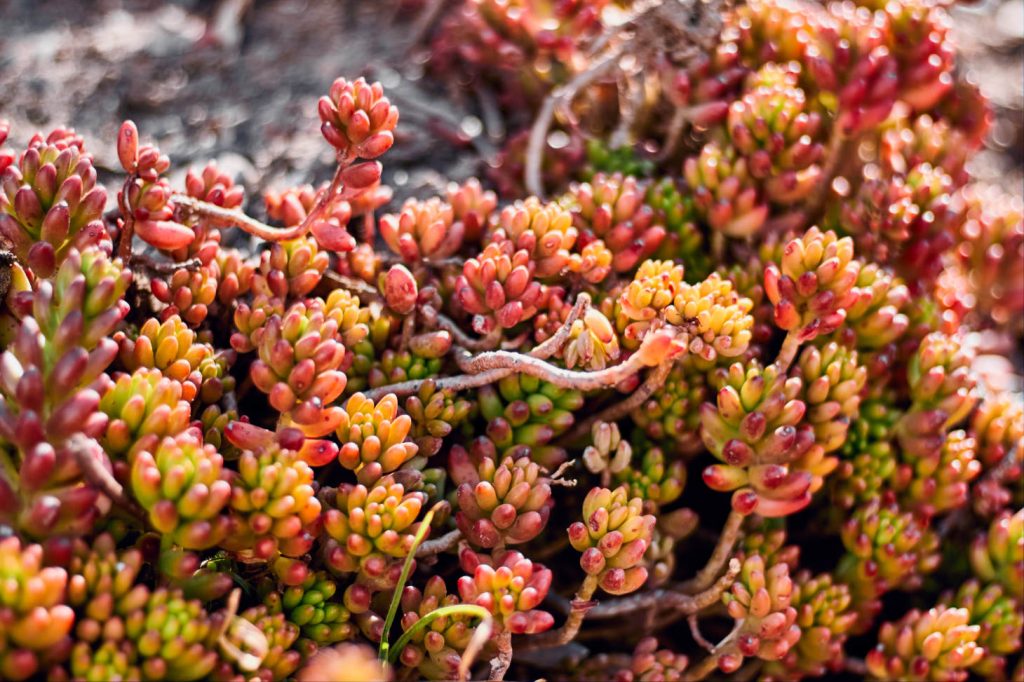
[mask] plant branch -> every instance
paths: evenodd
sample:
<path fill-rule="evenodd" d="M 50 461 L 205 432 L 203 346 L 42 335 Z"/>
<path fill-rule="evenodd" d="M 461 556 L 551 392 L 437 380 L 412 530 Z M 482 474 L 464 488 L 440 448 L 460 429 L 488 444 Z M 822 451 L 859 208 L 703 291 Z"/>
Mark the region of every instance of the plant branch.
<path fill-rule="evenodd" d="M 571 443 L 586 436 L 590 431 L 593 424 L 598 421 L 612 422 L 618 420 L 642 405 L 655 392 L 663 386 L 675 360 L 667 360 L 656 367 L 650 372 L 644 382 L 627 399 L 619 401 L 586 420 L 581 421 L 565 436 L 560 441 L 564 443 Z"/>
<path fill-rule="evenodd" d="M 780 374 L 784 374 L 789 368 L 794 360 L 801 345 L 800 334 L 800 330 L 791 330 L 787 333 L 774 364 L 778 366 Z"/>
<path fill-rule="evenodd" d="M 494 641 L 497 647 L 497 655 L 491 660 L 488 680 L 491 682 L 501 682 L 504 678 L 508 670 L 511 665 L 513 652 L 510 633 L 506 630 L 497 635 Z"/>
<path fill-rule="evenodd" d="M 556 109 L 568 106 L 578 92 L 602 76 L 624 53 L 625 44 L 620 44 L 595 60 L 590 67 L 573 78 L 570 82 L 548 94 L 543 103 L 531 129 L 527 147 L 524 182 L 528 192 L 539 197 L 544 197 L 542 174 L 542 168 L 545 144 Z"/>
<path fill-rule="evenodd" d="M 462 532 L 456 529 L 447 533 L 439 538 L 422 542 L 416 552 L 415 557 L 421 559 L 433 556 L 447 551 L 457 546 L 458 542 L 462 539 Z"/>
<path fill-rule="evenodd" d="M 380 302 L 384 301 L 376 288 L 360 279 L 341 274 L 329 269 L 324 272 L 324 277 L 338 288 L 344 289 L 354 294 L 364 303 Z"/>
<path fill-rule="evenodd" d="M 172 274 L 178 270 L 183 269 L 191 271 L 198 271 L 202 266 L 202 261 L 198 258 L 193 258 L 180 262 L 173 262 L 157 261 L 147 255 L 141 254 L 131 254 L 129 263 L 132 268 L 136 267 L 144 269 L 153 274 L 164 275 Z"/>
<path fill-rule="evenodd" d="M 200 218 L 221 226 L 236 226 L 246 232 L 266 241 L 277 242 L 289 240 L 304 236 L 308 231 L 308 226 L 305 221 L 298 225 L 287 228 L 279 228 L 268 225 L 257 220 L 238 210 L 228 209 L 182 194 L 173 194 L 171 198 L 177 208 L 185 217 Z"/>
<path fill-rule="evenodd" d="M 519 647 L 520 651 L 527 651 L 561 646 L 574 640 L 579 631 L 588 612 L 598 604 L 592 598 L 598 584 L 597 577 L 588 574 L 584 580 L 571 603 L 569 615 L 563 625 L 557 630 L 535 635 L 529 638 Z"/>
<path fill-rule="evenodd" d="M 727 572 L 706 589 L 696 594 L 685 594 L 675 589 L 661 589 L 634 595 L 620 599 L 601 603 L 591 610 L 590 615 L 592 619 L 618 618 L 637 611 L 655 608 L 672 609 L 679 615 L 689 616 L 709 607 L 718 601 L 723 593 L 732 585 L 741 569 L 739 561 L 734 559 L 730 563 Z"/>
<path fill-rule="evenodd" d="M 740 534 L 744 516 L 733 510 L 729 515 L 719 537 L 718 543 L 707 563 L 692 580 L 685 582 L 682 590 L 692 593 L 697 593 L 707 589 L 712 584 L 724 565 L 725 565 Z"/>
<path fill-rule="evenodd" d="M 93 439 L 81 434 L 76 434 L 70 437 L 65 446 L 69 450 L 87 482 L 98 490 L 113 502 L 139 519 L 146 519 L 146 514 L 134 501 L 125 495 L 123 486 L 116 480 L 111 472 L 102 464 L 101 459 L 97 455 L 103 452 L 98 443 Z"/>
<path fill-rule="evenodd" d="M 546 359 L 557 353 L 565 345 L 571 334 L 573 324 L 590 308 L 591 300 L 589 294 L 582 292 L 577 295 L 576 300 L 565 321 L 556 332 L 549 338 L 535 347 L 530 353 L 531 357 Z"/>
<path fill-rule="evenodd" d="M 452 320 L 439 312 L 437 316 L 438 322 L 438 326 L 443 330 L 447 331 L 452 335 L 455 345 L 474 351 L 486 351 L 496 349 L 500 343 L 501 337 L 501 332 L 500 328 L 496 328 L 492 332 L 481 338 L 474 338 L 470 336 L 465 332 Z"/>
<path fill-rule="evenodd" d="M 462 371 L 473 375 L 491 370 L 504 369 L 512 372 L 536 377 L 559 387 L 583 391 L 588 391 L 612 386 L 635 374 L 646 366 L 641 353 L 634 353 L 626 361 L 614 366 L 598 371 L 581 371 L 567 370 L 550 364 L 533 356 L 506 351 L 494 351 L 473 356 L 463 350 L 455 354 L 456 362 Z"/>
<path fill-rule="evenodd" d="M 513 362 L 506 365 L 474 373 L 451 376 L 433 380 L 438 390 L 449 390 L 459 391 L 488 385 L 514 373 L 517 369 Z M 368 390 L 364 392 L 367 398 L 377 400 L 390 393 L 402 397 L 414 394 L 419 391 L 426 379 L 408 381 Z M 517 358 L 524 358 L 528 362 L 540 363 L 543 368 L 585 377 L 595 373 L 581 372 L 569 372 L 545 363 L 534 355 L 537 351 L 546 352 L 549 348 L 543 344 L 526 356 L 502 351 L 494 351 Z M 556 335 L 562 337 L 562 330 L 571 328 L 572 322 L 576 320 L 571 313 Z M 576 305 L 581 307 L 590 302 L 588 297 L 582 304 L 578 299 Z M 469 355 L 464 350 L 463 355 Z M 481 357 L 491 354 L 483 354 Z"/>

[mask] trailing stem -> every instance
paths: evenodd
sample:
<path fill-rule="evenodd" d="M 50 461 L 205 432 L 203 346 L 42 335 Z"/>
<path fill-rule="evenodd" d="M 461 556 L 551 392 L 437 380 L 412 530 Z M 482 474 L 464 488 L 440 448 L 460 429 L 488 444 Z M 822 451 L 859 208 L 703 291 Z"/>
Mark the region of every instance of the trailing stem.
<path fill-rule="evenodd" d="M 695 577 L 683 585 L 684 591 L 691 593 L 699 593 L 712 585 L 722 568 L 726 563 L 740 534 L 744 516 L 733 510 L 729 515 L 719 537 L 718 542 L 706 565 L 698 573 Z"/>

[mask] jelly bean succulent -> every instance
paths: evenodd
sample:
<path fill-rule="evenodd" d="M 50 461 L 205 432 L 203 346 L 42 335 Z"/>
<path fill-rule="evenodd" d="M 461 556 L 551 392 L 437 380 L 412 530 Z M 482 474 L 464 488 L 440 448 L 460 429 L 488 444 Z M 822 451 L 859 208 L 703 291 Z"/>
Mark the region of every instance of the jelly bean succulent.
<path fill-rule="evenodd" d="M 403 0 L 389 22 L 422 12 L 414 26 L 416 79 L 378 68 L 383 84 L 345 77 L 326 83 L 313 113 L 323 139 L 271 141 L 253 162 L 287 161 L 289 182 L 252 200 L 225 164 L 180 168 L 125 121 L 104 151 L 63 127 L 13 142 L 11 125 L 0 120 L 0 678 L 191 680 L 577 679 L 600 680 L 1012 679 L 1021 672 L 1024 593 L 1024 426 L 1017 353 L 1022 341 L 1021 199 L 987 187 L 971 162 L 992 124 L 988 103 L 959 62 L 947 3 L 907 0 L 818 3 L 570 0 Z M 414 100 L 425 91 L 457 95 L 464 114 L 451 131 L 449 114 Z"/>

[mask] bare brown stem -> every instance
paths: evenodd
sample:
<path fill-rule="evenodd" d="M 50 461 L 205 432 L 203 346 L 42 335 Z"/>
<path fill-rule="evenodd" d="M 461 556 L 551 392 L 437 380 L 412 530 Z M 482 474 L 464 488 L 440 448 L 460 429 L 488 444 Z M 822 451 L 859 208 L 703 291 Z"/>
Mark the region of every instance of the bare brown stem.
<path fill-rule="evenodd" d="M 572 601 L 569 614 L 564 624 L 557 630 L 536 635 L 529 638 L 519 647 L 521 651 L 526 651 L 547 648 L 552 648 L 566 644 L 574 640 L 588 612 L 597 604 L 592 597 L 598 585 L 597 576 L 587 575 Z"/>
<path fill-rule="evenodd" d="M 575 388 L 577 381 L 585 385 L 595 381 L 599 382 L 614 379 L 617 371 L 623 375 L 613 383 L 639 370 L 639 360 L 624 368 L 625 363 L 601 372 L 573 372 L 553 366 L 534 356 L 500 351 L 475 356 L 487 358 L 498 353 L 502 360 L 486 359 L 483 364 L 491 364 L 493 367 L 475 367 L 471 373 L 441 378 L 434 380 L 437 390 L 465 390 L 490 384 L 519 371 Z M 426 380 L 412 380 L 365 391 L 365 396 L 376 401 L 390 393 L 403 397 L 416 393 Z M 572 313 L 557 334 L 570 327 L 574 319 Z M 456 353 L 457 361 L 468 357 L 474 359 L 466 352 Z M 577 301 L 577 305 L 582 307 L 589 299 L 585 299 L 584 303 Z M 523 370 L 524 363 L 529 366 L 529 370 Z"/>
<path fill-rule="evenodd" d="M 191 271 L 198 271 L 202 266 L 202 261 L 198 258 L 193 258 L 180 262 L 167 262 L 157 261 L 147 255 L 141 254 L 130 254 L 130 267 L 136 268 L 141 268 L 153 274 L 163 275 L 172 274 L 178 270 L 183 269 Z"/>
<path fill-rule="evenodd" d="M 503 631 L 496 636 L 494 641 L 497 649 L 497 655 L 491 660 L 488 680 L 492 682 L 501 682 L 504 678 L 508 670 L 511 665 L 513 652 L 512 648 L 511 635 L 508 631 Z"/>
<path fill-rule="evenodd" d="M 703 648 L 710 652 L 714 650 L 714 645 L 703 637 L 703 635 L 700 630 L 697 614 L 691 614 L 687 619 L 691 635 L 696 643 Z"/>
<path fill-rule="evenodd" d="M 584 391 L 588 391 L 612 386 L 633 375 L 646 366 L 640 353 L 634 354 L 623 363 L 601 370 L 588 372 L 568 370 L 555 366 L 535 357 L 512 352 L 499 350 L 473 356 L 466 352 L 457 352 L 455 356 L 456 362 L 462 371 L 471 374 L 497 369 L 510 369 L 513 373 L 526 374 L 563 388 Z"/>
<path fill-rule="evenodd" d="M 184 217 L 200 218 L 221 226 L 236 226 L 246 232 L 266 241 L 276 242 L 294 239 L 305 235 L 308 231 L 308 226 L 305 221 L 298 225 L 287 228 L 276 228 L 259 221 L 238 210 L 228 209 L 181 194 L 175 194 L 170 197 Z"/>
<path fill-rule="evenodd" d="M 650 372 L 645 380 L 629 397 L 610 406 L 596 415 L 580 422 L 565 436 L 560 440 L 564 443 L 570 443 L 586 436 L 590 431 L 593 424 L 598 421 L 616 421 L 639 407 L 665 383 L 672 366 L 675 360 L 669 360 L 657 366 Z"/>
<path fill-rule="evenodd" d="M 438 317 L 438 326 L 443 330 L 447 331 L 452 335 L 455 345 L 474 351 L 486 351 L 496 349 L 500 343 L 501 337 L 501 332 L 500 328 L 496 328 L 492 332 L 481 338 L 475 338 L 471 337 L 467 334 L 452 320 L 439 312 Z"/>
<path fill-rule="evenodd" d="M 422 542 L 416 552 L 416 558 L 421 559 L 433 556 L 447 551 L 456 547 L 462 538 L 462 533 L 458 530 L 453 530 L 438 538 Z"/>
<path fill-rule="evenodd" d="M 622 56 L 625 46 L 621 44 L 594 59 L 590 67 L 573 78 L 570 82 L 548 94 L 543 103 L 531 129 L 527 147 L 524 182 L 528 192 L 539 197 L 544 197 L 542 174 L 542 168 L 545 144 L 556 109 L 568 106 L 579 91 L 599 78 Z"/>
<path fill-rule="evenodd" d="M 799 330 L 792 330 L 787 333 L 774 364 L 778 366 L 780 374 L 784 374 L 792 364 L 801 345 L 799 337 Z"/>
<path fill-rule="evenodd" d="M 726 563 L 740 534 L 744 516 L 735 511 L 730 511 L 729 515 L 719 537 L 718 543 L 707 563 L 692 580 L 685 582 L 683 586 L 684 591 L 691 593 L 697 593 L 706 590 L 715 580 L 722 568 Z"/>
<path fill-rule="evenodd" d="M 86 480 L 119 507 L 127 511 L 138 518 L 145 519 L 147 515 L 134 501 L 125 495 L 123 487 L 103 465 L 99 456 L 103 452 L 101 446 L 93 439 L 81 434 L 75 434 L 67 441 L 66 445 Z"/>
<path fill-rule="evenodd" d="M 326 270 L 323 277 L 339 288 L 344 289 L 356 295 L 363 303 L 379 302 L 383 300 L 378 291 L 374 287 L 360 279 L 343 275 L 332 270 Z"/>
<path fill-rule="evenodd" d="M 685 594 L 675 589 L 660 589 L 601 603 L 592 609 L 590 615 L 592 619 L 604 619 L 621 617 L 637 611 L 655 608 L 673 610 L 679 615 L 688 616 L 699 612 L 716 603 L 724 592 L 732 585 L 741 569 L 740 561 L 733 559 L 730 563 L 727 572 L 706 589 L 696 594 Z"/>
<path fill-rule="evenodd" d="M 582 292 L 577 295 L 576 300 L 566 319 L 559 329 L 549 338 L 535 347 L 530 353 L 531 357 L 546 359 L 557 353 L 565 344 L 570 336 L 574 322 L 582 316 L 590 308 L 591 300 L 589 294 Z"/>

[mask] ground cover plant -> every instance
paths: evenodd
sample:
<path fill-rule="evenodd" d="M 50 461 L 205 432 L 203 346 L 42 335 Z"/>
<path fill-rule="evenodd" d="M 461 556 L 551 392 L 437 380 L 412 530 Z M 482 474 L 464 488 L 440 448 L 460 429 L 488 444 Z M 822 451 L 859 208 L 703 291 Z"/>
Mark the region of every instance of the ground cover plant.
<path fill-rule="evenodd" d="M 284 680 L 547 679 L 583 680 L 1024 679 L 1024 403 L 1007 377 L 1024 332 L 1024 224 L 1021 199 L 974 181 L 969 164 L 992 124 L 987 101 L 959 68 L 945 7 L 929 0 L 817 4 L 762 0 L 733 5 L 685 0 L 465 0 L 405 4 L 421 18 L 431 77 L 480 98 L 508 128 L 497 163 L 437 196 L 394 202 L 381 174 L 393 147 L 401 148 L 402 118 L 382 84 L 348 74 L 326 84 L 315 114 L 336 169 L 325 183 L 272 188 L 246 213 L 246 187 L 212 163 L 175 176 L 171 161 L 129 120 L 112 140 L 87 140 L 63 127 L 15 141 L 0 122 L 0 344 L 0 679 Z M 115 149 L 121 171 L 102 182 L 90 149 Z"/>

